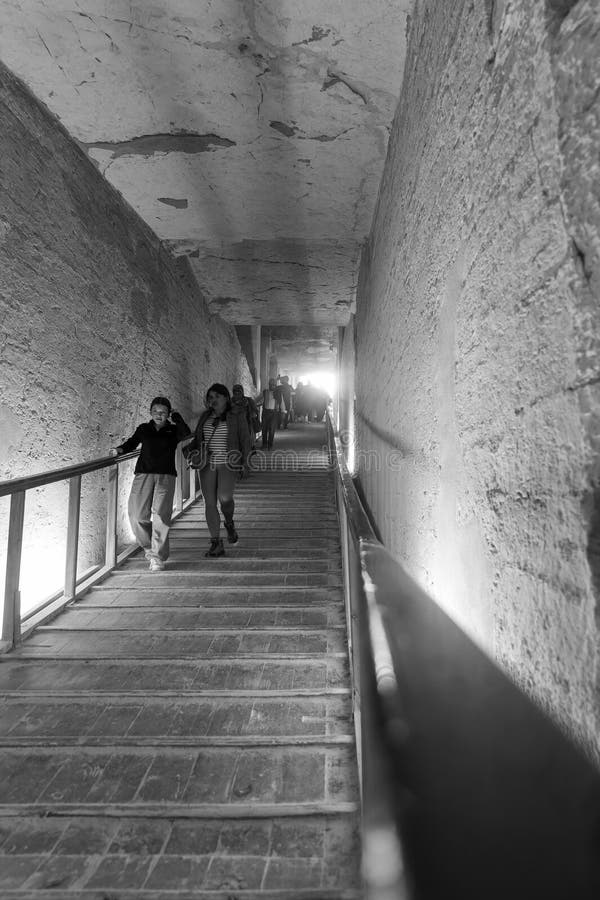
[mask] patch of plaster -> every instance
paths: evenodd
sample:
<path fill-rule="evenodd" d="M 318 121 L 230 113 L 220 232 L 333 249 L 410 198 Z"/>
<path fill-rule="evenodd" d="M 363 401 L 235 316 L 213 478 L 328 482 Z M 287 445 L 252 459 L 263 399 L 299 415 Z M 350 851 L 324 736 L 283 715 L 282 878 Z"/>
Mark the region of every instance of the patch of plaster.
<path fill-rule="evenodd" d="M 276 121 L 270 121 L 269 126 L 285 136 L 289 137 L 293 136 L 297 133 L 297 129 L 282 122 Z"/>
<path fill-rule="evenodd" d="M 227 148 L 237 145 L 235 141 L 212 134 L 177 133 L 173 134 L 165 134 L 143 135 L 124 142 L 98 142 L 83 144 L 88 149 L 101 149 L 111 151 L 113 161 L 122 156 L 139 156 L 148 158 L 160 153 L 167 153 L 176 152 L 190 154 L 196 154 L 211 151 L 218 148 Z"/>
<path fill-rule="evenodd" d="M 162 203 L 173 207 L 179 209 L 188 209 L 188 200 L 184 198 L 182 199 L 170 198 L 164 197 L 160 197 L 156 199 Z"/>
<path fill-rule="evenodd" d="M 331 28 L 325 28 L 313 24 L 312 29 L 311 37 L 301 41 L 293 43 L 292 46 L 298 46 L 305 45 L 323 40 L 331 34 L 332 30 Z"/>

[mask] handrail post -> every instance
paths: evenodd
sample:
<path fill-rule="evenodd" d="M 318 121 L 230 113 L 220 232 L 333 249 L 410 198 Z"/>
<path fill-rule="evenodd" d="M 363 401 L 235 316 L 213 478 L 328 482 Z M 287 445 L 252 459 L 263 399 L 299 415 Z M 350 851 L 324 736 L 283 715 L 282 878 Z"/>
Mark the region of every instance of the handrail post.
<path fill-rule="evenodd" d="M 196 471 L 193 467 L 189 467 L 189 494 L 190 500 L 195 501 L 197 496 L 196 489 Z"/>
<path fill-rule="evenodd" d="M 118 465 L 116 464 L 108 468 L 108 486 L 107 509 L 106 534 L 106 540 L 105 563 L 107 567 L 112 568 L 116 567 L 117 561 L 117 515 L 118 493 Z"/>
<path fill-rule="evenodd" d="M 19 589 L 23 534 L 25 499 L 25 491 L 17 491 L 11 497 L 4 599 L 3 623 L 2 628 L 2 640 L 13 647 L 20 642 L 21 629 L 20 612 L 20 593 Z"/>
<path fill-rule="evenodd" d="M 182 448 L 181 442 L 176 447 L 176 457 L 175 461 L 176 469 L 176 482 L 174 502 L 174 509 L 176 513 L 180 513 L 183 508 L 183 474 L 184 468 Z"/>
<path fill-rule="evenodd" d="M 80 512 L 81 490 L 81 474 L 69 479 L 68 519 L 64 593 L 64 598 L 69 601 L 75 597 L 76 589 Z"/>

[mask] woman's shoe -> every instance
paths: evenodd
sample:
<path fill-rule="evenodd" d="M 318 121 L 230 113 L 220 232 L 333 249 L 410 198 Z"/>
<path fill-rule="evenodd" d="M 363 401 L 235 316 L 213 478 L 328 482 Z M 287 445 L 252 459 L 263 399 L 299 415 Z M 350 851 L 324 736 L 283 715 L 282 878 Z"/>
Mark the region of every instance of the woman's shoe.
<path fill-rule="evenodd" d="M 237 544 L 239 540 L 239 537 L 234 524 L 233 519 L 229 522 L 225 521 L 225 526 L 227 533 L 227 538 L 229 543 L 233 545 Z"/>
<path fill-rule="evenodd" d="M 209 550 L 205 554 L 206 557 L 219 557 L 225 555 L 225 552 L 222 539 L 217 538 L 215 539 L 211 539 Z"/>

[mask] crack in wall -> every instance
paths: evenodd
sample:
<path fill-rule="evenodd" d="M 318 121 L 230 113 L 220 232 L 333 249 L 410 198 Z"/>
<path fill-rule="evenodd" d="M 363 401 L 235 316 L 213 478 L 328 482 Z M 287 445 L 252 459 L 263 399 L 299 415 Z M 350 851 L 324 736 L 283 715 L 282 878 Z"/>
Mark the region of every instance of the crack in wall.
<path fill-rule="evenodd" d="M 307 263 L 285 260 L 273 260 L 261 258 L 233 258 L 211 254 L 207 254 L 202 257 L 208 259 L 215 259 L 227 262 L 246 263 L 258 263 L 266 265 L 291 266 L 299 266 L 308 269 L 314 269 L 326 271 L 326 267 Z"/>
<path fill-rule="evenodd" d="M 367 105 L 369 104 L 368 92 L 365 86 L 355 81 L 339 70 L 329 67 L 327 68 L 327 77 L 323 83 L 321 90 L 322 92 L 339 83 L 344 84 L 351 92 L 357 96 Z"/>

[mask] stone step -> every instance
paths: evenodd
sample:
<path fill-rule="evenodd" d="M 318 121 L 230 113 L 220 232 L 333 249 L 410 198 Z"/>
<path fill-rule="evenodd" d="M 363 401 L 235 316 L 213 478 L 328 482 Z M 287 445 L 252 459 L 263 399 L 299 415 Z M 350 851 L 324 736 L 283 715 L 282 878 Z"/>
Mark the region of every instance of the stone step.
<path fill-rule="evenodd" d="M 236 528 L 240 536 L 271 537 L 271 532 L 279 532 L 282 539 L 289 540 L 305 535 L 309 537 L 322 539 L 330 537 L 340 543 L 340 538 L 339 528 L 337 520 L 326 520 L 320 517 L 311 518 L 306 517 L 289 515 L 278 518 L 274 517 L 263 517 L 251 515 L 244 517 L 235 514 L 234 519 Z M 204 516 L 194 519 L 176 520 L 171 527 L 171 534 L 177 534 L 182 531 L 189 532 L 193 530 L 208 534 L 208 528 Z M 222 520 L 220 529 L 222 537 L 226 538 L 226 530 Z"/>
<path fill-rule="evenodd" d="M 157 586 L 163 588 L 185 584 L 194 584 L 205 588 L 209 586 L 228 588 L 237 586 L 245 587 L 250 581 L 255 588 L 264 587 L 278 587 L 283 595 L 288 587 L 339 587 L 343 585 L 342 573 L 282 573 L 272 572 L 266 573 L 247 570 L 227 571 L 227 557 L 210 560 L 210 568 L 201 570 L 197 567 L 179 571 L 167 568 L 161 571 L 151 573 L 145 568 L 121 568 L 110 575 L 114 587 L 123 582 L 128 582 L 138 588 Z"/>
<path fill-rule="evenodd" d="M 319 507 L 307 508 L 288 496 L 277 503 L 272 502 L 261 506 L 254 504 L 244 505 L 236 502 L 234 517 L 257 521 L 270 520 L 278 521 L 287 519 L 308 520 L 332 522 L 337 521 L 337 515 L 331 508 L 323 509 Z M 186 518 L 192 521 L 204 519 L 204 505 L 196 504 L 187 511 Z"/>
<path fill-rule="evenodd" d="M 51 684 L 53 693 L 64 692 L 71 694 L 81 691 L 113 693 L 119 691 L 130 693 L 163 692 L 175 693 L 194 692 L 258 693 L 267 691 L 312 692 L 349 691 L 349 677 L 348 663 L 345 657 L 323 657 L 274 661 L 248 658 L 241 660 L 237 657 L 205 660 L 134 660 L 126 657 L 120 660 L 52 660 L 45 658 L 25 658 L 12 654 L 3 658 L 0 668 L 0 689 L 3 693 L 16 692 L 25 695 L 29 692 L 46 692 Z"/>
<path fill-rule="evenodd" d="M 22 698 L 0 700 L 0 741 L 5 746 L 20 740 L 32 743 L 76 741 L 80 746 L 99 741 L 109 744 L 135 743 L 145 739 L 168 745 L 181 740 L 192 742 L 202 740 L 216 746 L 222 739 L 236 739 L 241 743 L 251 743 L 257 738 L 272 743 L 276 740 L 299 741 L 309 738 L 319 741 L 352 735 L 352 712 L 349 697 L 237 697 L 215 696 L 199 698 L 182 698 L 174 702 L 172 698 L 134 698 L 116 695 L 100 698 L 95 695 L 77 698 L 56 698 L 50 695 L 29 701 Z"/>
<path fill-rule="evenodd" d="M 301 476 L 310 477 L 319 476 L 328 477 L 331 475 L 332 469 L 327 461 L 313 463 L 307 458 L 306 460 L 286 459 L 274 459 L 265 463 L 256 464 L 252 473 L 247 481 L 258 481 L 258 476 L 262 476 L 267 478 L 272 474 L 282 477 L 288 477 L 296 478 Z"/>
<path fill-rule="evenodd" d="M 174 818 L 167 816 L 128 818 L 66 815 L 60 818 L 18 817 L 0 820 L 3 841 L 0 846 L 0 894 L 4 900 L 36 900 L 61 896 L 59 900 L 126 900 L 137 897 L 158 900 L 173 897 L 182 900 L 223 900 L 228 897 L 246 900 L 359 900 L 361 894 L 353 888 L 360 880 L 358 869 L 359 843 L 355 818 L 352 814 L 329 814 L 265 818 L 215 819 Z"/>
<path fill-rule="evenodd" d="M 275 572 L 284 577 L 289 574 L 301 574 L 339 573 L 341 569 L 339 558 L 316 559 L 299 557 L 293 558 L 263 559 L 249 558 L 232 555 L 225 559 L 221 557 L 214 559 L 188 551 L 187 553 L 175 552 L 169 558 L 167 565 L 169 569 L 188 570 L 192 569 L 200 575 L 208 572 L 212 573 L 217 566 L 226 567 L 227 573 L 239 572 L 256 574 L 260 577 L 266 574 Z M 140 555 L 127 560 L 120 569 L 124 574 L 133 571 L 144 571 L 148 569 L 148 561 Z"/>
<path fill-rule="evenodd" d="M 160 804 L 167 815 L 171 806 L 179 811 L 189 805 L 188 813 L 207 805 L 235 805 L 237 813 L 243 814 L 243 808 L 269 804 L 274 815 L 278 804 L 319 804 L 324 811 L 328 804 L 354 804 L 357 796 L 356 763 L 352 746 L 271 747 L 161 748 L 100 747 L 96 748 L 5 748 L 0 759 L 0 814 L 34 805 L 38 814 L 54 814 L 74 804 L 92 814 L 97 806 L 133 804 L 140 814 L 146 804 Z"/>
<path fill-rule="evenodd" d="M 52 624 L 52 628 L 101 629 L 135 629 L 139 631 L 158 630 L 193 630 L 206 629 L 217 630 L 308 629 L 346 628 L 343 608 L 339 606 L 330 609 L 299 607 L 284 609 L 276 607 L 264 607 L 257 610 L 240 608 L 202 608 L 186 609 L 170 608 L 162 609 L 152 608 L 141 611 L 139 607 L 128 609 L 79 603 L 70 607 Z"/>
<path fill-rule="evenodd" d="M 266 630 L 241 633 L 235 630 L 195 631 L 191 632 L 163 631 L 140 632 L 136 629 L 128 631 L 110 631 L 61 630 L 51 626 L 36 629 L 18 652 L 21 657 L 36 655 L 41 656 L 80 658 L 120 658 L 141 659 L 174 657 L 180 659 L 214 658 L 235 656 L 258 658 L 311 658 L 346 652 L 346 638 L 344 629 L 329 631 L 307 630 L 299 631 Z"/>
<path fill-rule="evenodd" d="M 234 498 L 236 509 L 274 511 L 285 509 L 291 502 L 299 510 L 304 510 L 331 515 L 335 513 L 335 491 L 328 485 L 317 486 L 312 490 L 300 486 L 297 490 L 290 489 L 290 485 L 284 485 L 278 490 L 269 485 L 263 489 L 254 493 L 242 493 L 236 489 Z M 190 506 L 189 511 L 204 510 L 204 500 L 201 494 L 198 494 L 195 503 Z"/>
<path fill-rule="evenodd" d="M 279 586 L 253 588 L 248 586 L 205 588 L 181 585 L 175 588 L 163 588 L 156 582 L 144 589 L 137 589 L 121 579 L 116 587 L 112 577 L 92 588 L 78 602 L 91 606 L 119 605 L 125 607 L 151 607 L 155 606 L 188 608 L 211 607 L 218 608 L 230 606 L 248 608 L 274 607 L 286 609 L 308 605 L 315 606 L 338 607 L 343 604 L 343 594 L 339 587 L 316 588 L 288 587 L 283 592 Z"/>
<path fill-rule="evenodd" d="M 227 545 L 228 555 L 263 559 L 282 558 L 296 558 L 301 554 L 302 558 L 313 558 L 318 559 L 339 555 L 340 544 L 336 537 L 325 537 L 305 538 L 300 542 L 296 539 L 279 538 L 268 540 L 255 536 L 250 532 L 240 535 L 240 542 L 236 545 Z M 171 553 L 178 553 L 201 547 L 204 551 L 206 548 L 196 532 L 179 530 L 176 534 L 172 534 L 170 539 Z M 208 541 L 208 534 L 202 539 Z M 223 535 L 225 544 L 227 535 Z"/>
<path fill-rule="evenodd" d="M 255 517 L 245 520 L 236 515 L 235 519 L 236 527 L 241 533 L 245 531 L 248 536 L 259 537 L 268 537 L 280 535 L 283 539 L 290 540 L 303 537 L 322 538 L 331 536 L 339 542 L 339 529 L 337 520 L 326 521 L 319 518 L 312 521 L 306 521 L 301 518 L 283 517 L 279 519 L 273 518 L 269 520 Z M 177 533 L 181 531 L 188 532 L 192 530 L 208 533 L 208 529 L 204 517 L 193 518 L 187 517 L 176 520 L 171 526 L 171 532 Z M 225 532 L 223 523 L 220 531 Z"/>

